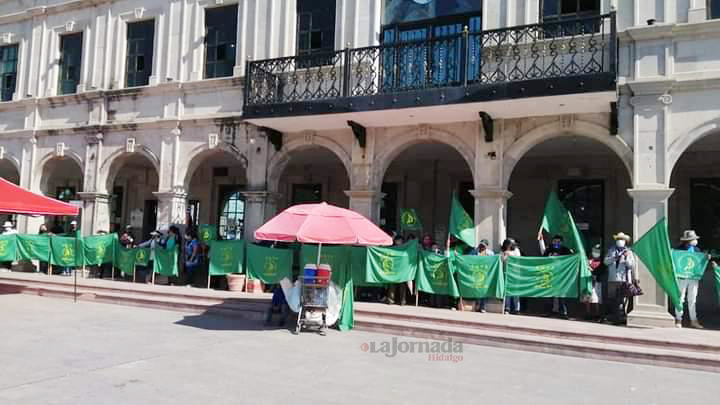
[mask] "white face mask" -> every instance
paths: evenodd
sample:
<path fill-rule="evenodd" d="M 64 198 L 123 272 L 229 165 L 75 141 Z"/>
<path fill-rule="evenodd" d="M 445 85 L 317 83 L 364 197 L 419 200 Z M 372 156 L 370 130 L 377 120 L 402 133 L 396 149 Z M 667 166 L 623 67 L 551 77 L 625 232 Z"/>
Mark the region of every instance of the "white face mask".
<path fill-rule="evenodd" d="M 624 240 L 617 240 L 616 242 L 616 246 L 619 248 L 624 248 L 626 245 L 626 241 Z"/>
<path fill-rule="evenodd" d="M 698 244 L 698 240 L 692 240 L 691 242 L 690 240 L 690 245 L 693 246 L 697 246 Z"/>
<path fill-rule="evenodd" d="M 594 251 L 592 252 L 592 256 L 595 260 L 596 259 L 600 258 L 600 252 Z"/>

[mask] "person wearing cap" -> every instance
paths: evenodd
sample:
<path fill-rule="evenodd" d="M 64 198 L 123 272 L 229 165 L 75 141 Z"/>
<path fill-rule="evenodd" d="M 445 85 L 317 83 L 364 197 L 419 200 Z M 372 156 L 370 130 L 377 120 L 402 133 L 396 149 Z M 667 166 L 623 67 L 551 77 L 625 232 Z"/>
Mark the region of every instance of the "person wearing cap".
<path fill-rule="evenodd" d="M 637 277 L 634 272 L 635 262 L 634 254 L 628 249 L 628 245 L 631 239 L 629 235 L 620 232 L 612 236 L 615 241 L 615 245 L 609 249 L 604 259 L 604 263 L 607 267 L 608 275 L 607 291 L 608 303 L 608 315 L 615 324 L 625 324 L 626 320 L 626 313 L 627 297 L 625 296 L 623 287 L 625 283 L 637 283 Z"/>
<path fill-rule="evenodd" d="M 699 323 L 697 319 L 696 302 L 698 293 L 699 281 L 686 278 L 682 278 L 683 274 L 678 274 L 678 283 L 681 295 L 680 300 L 680 308 L 675 310 L 675 325 L 678 329 L 682 327 L 682 323 L 684 304 L 687 297 L 687 302 L 691 327 L 699 329 L 703 328 Z M 681 244 L 677 249 L 690 252 L 700 252 L 698 245 L 700 237 L 694 230 L 685 230 L 680 240 Z"/>
<path fill-rule="evenodd" d="M 5 221 L 3 225 L 3 230 L 2 235 L 8 235 L 17 234 L 17 231 L 15 230 L 11 221 Z M 7 269 L 11 269 L 12 267 L 12 261 L 8 261 L 6 262 L 0 262 L 0 267 Z"/>
<path fill-rule="evenodd" d="M 72 220 L 70 223 L 70 228 L 68 234 L 68 236 L 73 237 L 79 237 L 81 236 L 79 232 L 77 220 Z"/>
<path fill-rule="evenodd" d="M 144 277 L 146 283 L 149 282 L 152 276 L 151 270 L 153 267 L 154 256 L 156 247 L 160 246 L 161 237 L 162 235 L 159 230 L 155 230 L 149 233 L 151 238 L 137 245 L 138 247 L 143 248 L 150 248 L 150 253 L 148 261 L 148 265 L 144 268 L 143 275 L 140 277 Z"/>

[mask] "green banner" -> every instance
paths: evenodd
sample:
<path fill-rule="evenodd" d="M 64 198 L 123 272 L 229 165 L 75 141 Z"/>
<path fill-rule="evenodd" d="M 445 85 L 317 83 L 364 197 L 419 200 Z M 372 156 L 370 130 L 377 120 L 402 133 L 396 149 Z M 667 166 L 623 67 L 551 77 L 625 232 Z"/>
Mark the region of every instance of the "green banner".
<path fill-rule="evenodd" d="M 346 280 L 350 273 L 351 257 L 351 246 L 330 246 L 322 245 L 321 252 L 320 264 L 327 264 L 331 266 L 332 272 L 331 280 L 339 286 L 344 286 Z M 301 269 L 306 264 L 313 264 L 317 263 L 317 255 L 318 249 L 317 245 L 303 245 L 300 254 L 300 263 Z"/>
<path fill-rule="evenodd" d="M 199 230 L 198 234 L 199 238 L 202 243 L 207 244 L 217 239 L 217 229 L 215 225 L 209 225 L 205 224 L 199 226 Z M 224 274 L 226 273 L 221 273 Z"/>
<path fill-rule="evenodd" d="M 452 196 L 451 209 L 449 225 L 449 233 L 473 248 L 477 247 L 474 222 L 464 209 L 455 195 Z"/>
<path fill-rule="evenodd" d="M 209 254 L 209 271 L 211 275 L 222 275 L 230 273 L 242 273 L 242 265 L 244 261 L 244 241 L 240 240 L 230 240 L 226 241 L 211 241 L 209 245 L 210 249 Z"/>
<path fill-rule="evenodd" d="M 81 267 L 83 262 L 83 247 L 82 239 L 72 237 L 50 236 L 50 245 L 51 255 L 50 259 L 51 265 L 65 267 Z"/>
<path fill-rule="evenodd" d="M 367 253 L 367 248 L 363 246 L 351 246 L 351 278 L 355 287 L 382 286 L 377 284 L 372 284 L 366 281 Z"/>
<path fill-rule="evenodd" d="M 116 255 L 115 265 L 121 272 L 130 276 L 133 276 L 135 268 L 135 263 L 136 249 L 117 248 Z"/>
<path fill-rule="evenodd" d="M 338 329 L 341 331 L 348 331 L 354 327 L 354 287 L 353 280 L 349 279 L 343 289 L 342 306 L 340 316 L 338 323 Z"/>
<path fill-rule="evenodd" d="M 455 297 L 459 297 L 459 292 L 454 278 L 450 270 L 449 261 L 447 257 L 428 252 L 421 251 L 417 276 L 417 286 L 418 290 L 428 293 L 440 295 L 447 295 Z"/>
<path fill-rule="evenodd" d="M 11 262 L 16 260 L 17 256 L 17 235 L 13 234 L 11 235 L 0 235 L 0 262 Z"/>
<path fill-rule="evenodd" d="M 657 282 L 670 298 L 675 308 L 680 308 L 683 304 L 680 300 L 680 292 L 677 280 L 668 236 L 666 219 L 663 218 L 647 232 L 632 246 L 632 250 L 646 266 Z"/>
<path fill-rule="evenodd" d="M 99 235 L 89 236 L 82 239 L 82 245 L 84 253 L 84 261 L 85 265 L 100 265 L 106 263 L 111 263 L 115 261 L 114 255 L 116 250 L 116 245 L 118 238 L 116 234 L 110 234 L 108 235 Z"/>
<path fill-rule="evenodd" d="M 706 269 L 709 259 L 707 255 L 703 253 L 672 249 L 671 253 L 677 279 L 701 280 Z"/>
<path fill-rule="evenodd" d="M 272 248 L 260 246 L 253 244 L 247 244 L 246 248 L 247 270 L 249 277 L 261 280 L 264 284 L 273 284 L 277 283 L 284 278 L 292 279 L 293 250 L 287 249 Z"/>
<path fill-rule="evenodd" d="M 161 247 L 157 247 L 154 252 L 153 269 L 154 272 L 165 276 L 178 276 L 178 249 L 165 249 Z M 136 263 L 139 264 L 137 260 L 138 255 L 136 252 Z"/>
<path fill-rule="evenodd" d="M 37 260 L 46 262 L 50 262 L 50 239 L 49 235 L 16 235 L 17 241 L 17 252 L 20 258 L 24 260 Z"/>
<path fill-rule="evenodd" d="M 131 249 L 135 252 L 134 265 L 145 266 L 149 265 L 152 256 L 151 252 L 152 252 L 151 248 L 144 247 L 146 248 L 135 248 Z M 157 246 L 154 250 L 159 250 L 164 248 Z"/>
<path fill-rule="evenodd" d="M 508 257 L 506 269 L 506 295 L 522 297 L 545 297 L 578 298 L 579 267 L 582 261 L 588 260 L 579 254 L 567 256 L 541 257 Z"/>
<path fill-rule="evenodd" d="M 367 260 L 365 281 L 371 284 L 386 283 L 401 283 L 416 279 L 418 256 L 418 242 L 415 240 L 398 247 L 376 247 L 372 246 L 367 248 Z"/>
<path fill-rule="evenodd" d="M 401 231 L 422 231 L 422 225 L 420 221 L 419 217 L 415 209 L 404 209 L 401 211 L 400 222 L 400 227 Z"/>
<path fill-rule="evenodd" d="M 453 257 L 450 261 L 452 273 L 456 274 L 458 288 L 461 296 L 465 298 L 482 298 L 491 297 L 500 299 L 504 298 L 505 283 L 501 255 L 488 256 L 464 255 Z"/>

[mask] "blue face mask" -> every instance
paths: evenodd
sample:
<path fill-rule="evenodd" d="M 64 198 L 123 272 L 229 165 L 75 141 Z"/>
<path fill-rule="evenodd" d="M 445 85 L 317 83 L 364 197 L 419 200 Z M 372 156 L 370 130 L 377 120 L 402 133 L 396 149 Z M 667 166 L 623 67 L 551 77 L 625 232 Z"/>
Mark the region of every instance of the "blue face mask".
<path fill-rule="evenodd" d="M 562 246 L 561 245 L 560 243 L 553 243 L 551 244 L 552 248 L 557 249 L 558 249 Z"/>

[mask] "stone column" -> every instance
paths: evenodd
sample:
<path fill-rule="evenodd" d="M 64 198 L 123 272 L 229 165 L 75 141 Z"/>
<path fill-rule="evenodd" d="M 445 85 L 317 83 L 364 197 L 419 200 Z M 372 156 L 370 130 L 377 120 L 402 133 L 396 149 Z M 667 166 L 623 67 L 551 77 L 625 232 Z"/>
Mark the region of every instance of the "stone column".
<path fill-rule="evenodd" d="M 633 311 L 628 314 L 628 326 L 674 327 L 674 318 L 668 313 L 667 304 L 667 296 L 642 262 L 638 260 L 637 267 L 640 282 L 644 295 L 635 298 Z M 643 235 L 667 214 L 667 201 L 674 189 L 657 187 L 659 188 L 641 188 L 629 189 L 628 192 L 634 201 L 633 226 L 633 237 L 637 239 Z"/>
<path fill-rule="evenodd" d="M 172 191 L 158 192 L 153 193 L 158 200 L 157 217 L 157 227 L 161 230 L 167 230 L 171 224 L 175 224 L 186 225 L 186 216 L 187 194 L 182 187 L 175 187 Z"/>
<path fill-rule="evenodd" d="M 381 192 L 373 190 L 348 190 L 344 192 L 349 198 L 349 208 L 365 216 L 373 222 L 377 224 L 380 218 L 380 203 L 385 194 Z"/>
<path fill-rule="evenodd" d="M 81 192 L 77 194 L 84 203 L 83 206 L 81 223 L 80 225 L 83 236 L 93 235 L 101 231 L 110 232 L 110 212 L 109 195 L 95 192 Z"/>
<path fill-rule="evenodd" d="M 255 241 L 254 232 L 276 213 L 277 209 L 277 202 L 279 194 L 265 191 L 247 191 L 242 193 L 245 198 L 244 238 L 249 241 Z"/>
<path fill-rule="evenodd" d="M 498 188 L 478 188 L 469 191 L 475 197 L 474 210 L 474 217 L 478 239 L 487 239 L 493 249 L 499 249 L 506 236 L 506 215 L 507 201 L 513 194 L 507 190 Z"/>
<path fill-rule="evenodd" d="M 689 4 L 688 15 L 688 23 L 695 23 L 704 21 L 708 19 L 707 12 L 708 14 L 707 4 L 706 0 L 690 0 Z"/>

